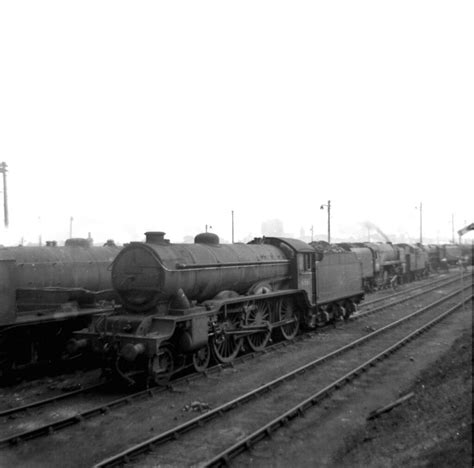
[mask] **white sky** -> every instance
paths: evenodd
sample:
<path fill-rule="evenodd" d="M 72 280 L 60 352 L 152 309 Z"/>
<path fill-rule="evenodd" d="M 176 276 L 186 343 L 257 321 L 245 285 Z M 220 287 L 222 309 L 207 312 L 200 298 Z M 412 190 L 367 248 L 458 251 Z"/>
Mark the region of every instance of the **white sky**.
<path fill-rule="evenodd" d="M 146 230 L 163 230 L 175 243 L 202 230 L 207 223 L 224 239 L 231 240 L 231 209 L 235 212 L 235 240 L 260 233 L 262 220 L 281 218 L 286 232 L 299 236 L 300 228 L 325 234 L 327 214 L 318 207 L 332 199 L 332 236 L 341 237 L 364 233 L 361 222 L 370 220 L 387 233 L 419 237 L 419 202 L 423 202 L 423 235 L 445 242 L 451 238 L 453 212 L 456 230 L 474 220 L 472 197 L 474 152 L 474 2 L 470 1 L 374 1 L 288 2 L 268 1 L 211 2 L 181 1 L 164 2 L 78 1 L 0 2 L 0 159 L 9 165 L 8 182 L 10 229 L 1 231 L 1 244 L 36 241 L 40 232 L 43 240 L 68 238 L 70 216 L 74 216 L 73 236 L 87 236 L 89 230 L 97 241 L 113 238 L 120 242 L 140 239 Z"/>

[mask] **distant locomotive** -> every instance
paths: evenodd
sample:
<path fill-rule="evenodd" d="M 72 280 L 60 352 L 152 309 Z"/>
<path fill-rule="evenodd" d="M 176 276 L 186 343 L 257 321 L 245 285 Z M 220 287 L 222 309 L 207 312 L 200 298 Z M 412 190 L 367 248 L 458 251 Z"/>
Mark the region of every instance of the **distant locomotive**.
<path fill-rule="evenodd" d="M 448 265 L 456 265 L 459 260 L 463 255 L 463 251 L 461 245 L 455 244 L 445 244 L 440 247 L 440 257 L 446 259 Z"/>
<path fill-rule="evenodd" d="M 341 318 L 348 318 L 364 296 L 361 265 L 355 254 L 350 252 L 326 253 L 321 258 L 311 246 L 299 240 L 274 237 L 258 238 L 248 244 L 221 244 L 216 234 L 206 233 L 196 235 L 194 244 L 171 244 L 161 232 L 147 232 L 146 242 L 131 242 L 118 254 L 112 266 L 113 285 L 123 304 L 121 309 L 92 316 L 90 327 L 75 334 L 77 347 L 86 346 L 105 357 L 106 366 L 124 376 L 131 370 L 145 370 L 152 379 L 158 379 L 191 364 L 198 372 L 207 368 L 212 354 L 217 361 L 224 363 L 232 361 L 244 346 L 260 351 L 266 346 L 274 333 L 285 339 L 290 339 L 298 333 L 300 326 L 313 327 Z"/>
<path fill-rule="evenodd" d="M 397 276 L 399 282 L 408 282 L 426 276 L 429 270 L 429 257 L 427 252 L 419 246 L 410 244 L 372 243 L 342 243 L 338 245 L 348 251 L 354 252 L 362 263 L 364 288 L 368 292 L 388 286 L 392 277 Z"/>
<path fill-rule="evenodd" d="M 472 256 L 473 248 L 473 244 L 444 244 L 438 245 L 432 244 L 422 247 L 426 252 L 428 256 L 428 262 L 430 271 L 438 271 L 440 269 L 448 270 L 450 266 L 458 265 L 460 260 L 467 265 L 472 264 L 473 254 Z"/>
<path fill-rule="evenodd" d="M 86 239 L 69 239 L 63 248 L 52 242 L 43 247 L 10 247 L 0 248 L 0 375 L 12 368 L 38 361 L 56 359 L 63 349 L 72 332 L 87 325 L 90 315 L 100 301 L 110 301 L 116 298 L 111 281 L 110 266 L 120 249 L 112 244 L 101 247 L 90 246 Z"/>

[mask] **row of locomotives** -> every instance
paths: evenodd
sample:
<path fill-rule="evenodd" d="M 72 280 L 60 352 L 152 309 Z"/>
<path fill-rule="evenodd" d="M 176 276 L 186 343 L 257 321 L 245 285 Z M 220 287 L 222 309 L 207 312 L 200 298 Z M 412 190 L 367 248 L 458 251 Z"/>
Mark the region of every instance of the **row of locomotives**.
<path fill-rule="evenodd" d="M 122 309 L 94 316 L 88 328 L 75 334 L 77 342 L 88 347 L 103 357 L 105 369 L 132 383 L 131 375 L 138 373 L 157 383 L 186 367 L 203 372 L 212 360 L 222 363 L 229 363 L 243 350 L 262 350 L 273 339 L 292 339 L 302 327 L 311 327 L 349 316 L 363 297 L 360 263 L 353 254 L 337 259 L 330 254 L 321 257 L 311 246 L 299 240 L 274 237 L 257 238 L 249 243 L 221 244 L 217 235 L 210 233 L 197 234 L 194 244 L 174 244 L 165 239 L 163 232 L 147 232 L 145 242 L 130 242 L 117 256 L 112 267 L 112 283 L 122 302 Z"/>
<path fill-rule="evenodd" d="M 364 287 L 367 293 L 377 290 L 420 279 L 427 276 L 430 271 L 430 252 L 422 246 L 404 243 L 395 245 L 388 243 L 354 243 L 348 244 L 346 243 L 338 244 L 347 250 L 354 252 L 362 263 L 364 283 Z"/>
<path fill-rule="evenodd" d="M 36 247 L 23 246 L 0 248 L 0 376 L 6 376 L 10 371 L 32 364 L 57 361 L 58 356 L 64 354 L 64 350 L 73 332 L 86 326 L 92 313 L 100 306 L 106 308 L 113 308 L 116 295 L 112 288 L 110 266 L 120 249 L 112 241 L 101 247 L 92 246 L 88 239 L 69 239 L 64 246 L 59 246 L 54 242 L 48 242 L 46 246 Z"/>

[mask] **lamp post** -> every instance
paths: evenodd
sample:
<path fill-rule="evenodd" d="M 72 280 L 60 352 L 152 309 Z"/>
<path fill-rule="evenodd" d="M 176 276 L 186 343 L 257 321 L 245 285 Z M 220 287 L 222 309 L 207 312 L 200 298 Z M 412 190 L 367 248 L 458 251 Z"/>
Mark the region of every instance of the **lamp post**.
<path fill-rule="evenodd" d="M 329 199 L 327 204 L 322 204 L 320 207 L 321 211 L 322 210 L 326 207 L 327 207 L 328 215 L 328 243 L 330 243 L 330 216 L 331 206 L 331 202 Z"/>

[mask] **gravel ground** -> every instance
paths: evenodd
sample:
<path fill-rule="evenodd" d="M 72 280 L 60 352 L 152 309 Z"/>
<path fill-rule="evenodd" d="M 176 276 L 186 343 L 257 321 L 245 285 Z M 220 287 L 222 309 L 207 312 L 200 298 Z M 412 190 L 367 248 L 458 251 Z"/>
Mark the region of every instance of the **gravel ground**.
<path fill-rule="evenodd" d="M 45 377 L 29 381 L 24 381 L 16 385 L 12 385 L 0 388 L 0 410 L 5 410 L 55 396 L 67 392 L 93 385 L 100 382 L 101 371 L 96 369 L 89 371 L 77 371 L 73 373 L 60 376 L 50 377 Z"/>
<path fill-rule="evenodd" d="M 420 373 L 413 384 L 405 392 L 415 392 L 413 398 L 389 412 L 367 423 L 363 431 L 348 437 L 345 447 L 334 458 L 334 466 L 364 466 L 368 467 L 389 466 L 472 467 L 472 329 L 467 329 L 439 359 Z"/>

